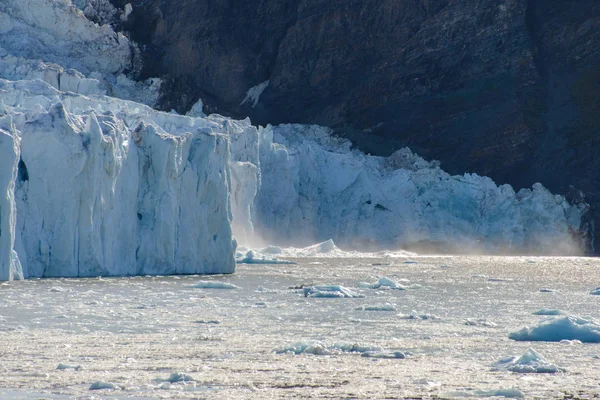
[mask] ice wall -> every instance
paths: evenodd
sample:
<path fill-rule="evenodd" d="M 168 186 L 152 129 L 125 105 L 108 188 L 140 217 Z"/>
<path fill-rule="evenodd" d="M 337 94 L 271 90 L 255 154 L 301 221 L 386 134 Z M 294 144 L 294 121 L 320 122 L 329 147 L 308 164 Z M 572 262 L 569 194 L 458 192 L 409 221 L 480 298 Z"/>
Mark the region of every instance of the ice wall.
<path fill-rule="evenodd" d="M 15 182 L 17 175 L 17 165 L 19 157 L 19 139 L 14 130 L 11 117 L 7 115 L 2 116 L 0 111 L 0 281 L 18 279 L 23 277 L 20 263 L 16 253 L 13 249 L 15 240 L 16 212 L 14 194 Z"/>
<path fill-rule="evenodd" d="M 2 264 L 1 277 L 8 280 L 15 267 L 9 256 L 13 240 L 25 277 L 208 273 L 229 273 L 234 271 L 234 248 L 230 226 L 229 191 L 229 143 L 222 126 L 197 119 L 157 112 L 143 105 L 103 96 L 87 97 L 72 93 L 66 94 L 41 81 L 0 81 L 0 101 L 5 119 L 13 119 L 13 134 L 1 133 L 0 177 L 3 199 L 0 214 L 3 226 L 9 226 L 0 237 Z M 14 192 L 14 199 L 4 197 Z"/>
<path fill-rule="evenodd" d="M 351 144 L 347 141 L 331 137 L 326 128 L 300 125 L 282 125 L 275 127 L 268 127 L 260 131 L 260 187 L 254 200 L 254 226 L 267 242 L 283 245 L 304 245 L 332 238 L 340 246 L 353 249 L 410 248 L 428 251 L 500 252 L 509 251 L 548 254 L 572 254 L 581 250 L 576 233 L 581 229 L 581 218 L 587 210 L 587 205 L 571 205 L 561 196 L 553 195 L 539 183 L 530 190 L 522 190 L 517 193 L 508 185 L 497 186 L 491 179 L 473 174 L 451 176 L 440 169 L 438 163 L 425 161 L 405 148 L 386 158 L 369 156 L 350 149 Z"/>

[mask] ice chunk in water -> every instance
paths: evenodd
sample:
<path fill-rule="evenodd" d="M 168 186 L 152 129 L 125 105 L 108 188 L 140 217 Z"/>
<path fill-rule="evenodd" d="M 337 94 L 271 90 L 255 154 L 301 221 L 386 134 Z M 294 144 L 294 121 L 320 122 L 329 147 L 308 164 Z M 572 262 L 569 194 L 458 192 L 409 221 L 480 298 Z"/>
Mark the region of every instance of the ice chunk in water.
<path fill-rule="evenodd" d="M 205 281 L 201 280 L 191 287 L 194 287 L 192 288 L 211 289 L 239 289 L 239 287 L 233 284 L 225 282 L 215 281 Z"/>
<path fill-rule="evenodd" d="M 508 357 L 501 360 L 494 364 L 494 367 L 501 369 L 505 369 L 512 372 L 523 373 L 552 373 L 563 372 L 566 370 L 554 364 L 552 364 L 545 359 L 536 351 L 532 349 L 528 349 L 524 354 L 519 357 Z"/>
<path fill-rule="evenodd" d="M 536 326 L 532 327 L 525 327 L 518 331 L 509 334 L 509 338 L 518 341 L 546 341 L 559 342 L 563 340 L 578 340 L 589 343 L 600 343 L 600 325 L 594 321 L 585 319 L 575 316 L 566 316 L 562 317 L 546 319 Z"/>
<path fill-rule="evenodd" d="M 366 297 L 359 293 L 353 291 L 345 287 L 338 285 L 321 285 L 308 287 L 303 288 L 304 295 L 305 297 L 324 298 L 361 298 Z"/>

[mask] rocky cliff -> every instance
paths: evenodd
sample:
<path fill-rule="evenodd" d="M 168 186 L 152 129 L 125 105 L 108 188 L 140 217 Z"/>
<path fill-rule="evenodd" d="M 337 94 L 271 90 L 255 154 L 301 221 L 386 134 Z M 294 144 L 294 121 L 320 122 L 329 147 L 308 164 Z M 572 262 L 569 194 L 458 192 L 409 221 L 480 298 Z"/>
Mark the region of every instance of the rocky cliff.
<path fill-rule="evenodd" d="M 185 111 L 201 97 L 208 111 L 236 117 L 250 116 L 254 123 L 314 123 L 330 126 L 368 153 L 387 155 L 406 145 L 428 159 L 439 159 L 445 169 L 452 173 L 475 172 L 492 177 L 497 182 L 526 188 L 539 181 L 554 191 L 568 193 L 570 186 L 583 190 L 592 206 L 592 221 L 600 218 L 600 163 L 597 156 L 600 144 L 600 2 L 593 0 L 285 0 L 278 1 L 248 0 L 244 2 L 187 0 L 133 0 L 133 11 L 123 27 L 141 47 L 144 64 L 140 77 L 165 76 L 160 107 Z M 118 8 L 130 1 L 111 0 Z M 581 200 L 577 191 L 570 190 L 574 201 Z"/>

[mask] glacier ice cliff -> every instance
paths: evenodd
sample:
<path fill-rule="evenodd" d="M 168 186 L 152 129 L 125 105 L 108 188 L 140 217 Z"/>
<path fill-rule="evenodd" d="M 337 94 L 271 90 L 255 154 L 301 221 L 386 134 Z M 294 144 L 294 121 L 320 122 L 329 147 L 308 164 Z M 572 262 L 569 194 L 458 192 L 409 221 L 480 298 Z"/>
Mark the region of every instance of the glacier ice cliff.
<path fill-rule="evenodd" d="M 252 131 L 238 127 L 239 134 L 249 136 L 242 146 L 232 146 L 233 160 L 253 163 L 252 159 L 240 160 L 249 148 L 254 152 L 258 141 L 258 164 L 254 169 L 244 166 L 251 187 L 259 183 L 255 199 L 243 201 L 245 217 L 266 242 L 280 245 L 309 244 L 329 239 L 346 248 L 369 250 L 385 248 L 412 248 L 417 250 L 463 252 L 477 251 L 498 253 L 507 251 L 544 254 L 575 254 L 581 250 L 578 234 L 582 229 L 582 218 L 588 208 L 586 204 L 571 205 L 561 196 L 553 195 L 540 184 L 516 192 L 508 185 L 498 186 L 489 178 L 471 174 L 452 176 L 443 171 L 437 162 L 426 161 L 405 148 L 387 157 L 370 156 L 352 149 L 349 141 L 334 137 L 324 127 L 301 125 L 281 125 Z M 245 192 L 253 194 L 249 187 Z"/>
<path fill-rule="evenodd" d="M 366 250 L 408 247 L 449 251 L 481 250 L 486 252 L 575 253 L 580 247 L 578 235 L 586 228 L 581 224 L 588 206 L 569 204 L 564 197 L 553 195 L 540 184 L 516 193 L 509 185 L 497 186 L 491 179 L 471 174 L 452 176 L 441 170 L 438 163 L 426 161 L 405 148 L 388 157 L 373 157 L 352 149 L 350 142 L 332 136 L 325 127 L 296 125 L 254 127 L 250 121 L 203 114 L 201 100 L 188 116 L 157 111 L 142 103 L 152 103 L 159 81 L 134 83 L 122 74 L 134 64 L 135 46 L 108 26 L 94 25 L 68 0 L 8 0 L 0 4 L 0 281 L 30 277 L 210 273 L 234 272 L 236 240 L 247 245 L 260 240 L 279 245 L 305 245 L 332 239 L 341 247 Z"/>
<path fill-rule="evenodd" d="M 79 276 L 234 272 L 234 244 L 232 240 L 229 203 L 229 144 L 227 137 L 195 125 L 193 118 L 156 112 L 146 106 L 103 96 L 94 98 L 60 92 L 42 81 L 0 81 L 0 113 L 10 128 L 2 131 L 2 157 L 0 165 L 3 200 L 1 214 L 3 223 L 9 227 L 1 232 L 3 277 L 9 279 L 17 267 L 10 248 L 13 242 L 24 276 Z"/>

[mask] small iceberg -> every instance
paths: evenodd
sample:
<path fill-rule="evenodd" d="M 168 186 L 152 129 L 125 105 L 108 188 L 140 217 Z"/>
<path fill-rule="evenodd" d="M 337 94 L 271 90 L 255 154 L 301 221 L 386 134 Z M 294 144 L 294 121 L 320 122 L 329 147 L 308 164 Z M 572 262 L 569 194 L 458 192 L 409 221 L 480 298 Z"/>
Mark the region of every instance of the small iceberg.
<path fill-rule="evenodd" d="M 345 287 L 338 285 L 320 285 L 318 286 L 304 287 L 303 292 L 305 297 L 320 298 L 364 298 L 365 296 L 359 293 L 353 291 Z"/>
<path fill-rule="evenodd" d="M 297 264 L 294 262 L 280 259 L 266 255 L 256 251 L 250 250 L 245 254 L 245 258 L 240 252 L 236 253 L 236 263 L 241 264 L 279 264 L 290 265 Z"/>
<path fill-rule="evenodd" d="M 239 289 L 241 288 L 237 286 L 230 283 L 217 281 L 204 281 L 202 280 L 191 286 L 194 288 L 209 289 Z"/>
<path fill-rule="evenodd" d="M 600 343 L 600 325 L 594 321 L 574 316 L 566 316 L 564 317 L 551 318 L 543 321 L 536 326 L 532 327 L 525 327 L 518 331 L 509 334 L 510 339 L 518 341 L 542 341 L 559 342 L 565 340 L 577 340 L 587 343 Z"/>
<path fill-rule="evenodd" d="M 344 353 L 359 353 L 364 355 L 366 353 L 381 353 L 383 352 L 382 348 L 378 346 L 347 342 L 339 342 L 334 344 L 328 345 L 320 341 L 300 341 L 275 350 L 275 353 L 280 354 L 291 353 L 297 355 L 301 354 L 322 355 L 328 355 Z"/>
<path fill-rule="evenodd" d="M 410 314 L 399 314 L 398 317 L 402 319 L 413 320 L 437 320 L 441 318 L 437 316 L 432 314 L 421 314 L 414 310 L 412 310 Z"/>
<path fill-rule="evenodd" d="M 255 293 L 269 294 L 280 293 L 281 291 L 276 289 L 272 289 L 263 287 L 264 286 L 259 286 L 255 291 Z"/>
<path fill-rule="evenodd" d="M 372 352 L 381 352 L 382 350 L 380 346 L 367 345 L 358 343 L 346 342 L 339 342 L 332 345 L 331 348 L 338 351 L 343 352 L 359 353 Z"/>
<path fill-rule="evenodd" d="M 173 372 L 175 373 L 171 373 L 169 377 L 165 379 L 163 378 L 159 378 L 155 379 L 156 383 L 166 382 L 170 383 L 187 382 L 195 382 L 195 379 L 189 375 L 179 372 Z"/>
<path fill-rule="evenodd" d="M 419 285 L 414 285 L 406 286 L 400 283 L 400 282 L 384 276 L 380 278 L 377 282 L 373 283 L 364 282 L 360 282 L 356 285 L 360 288 L 365 289 L 384 289 L 405 290 L 411 288 L 416 288 L 421 286 Z M 402 280 L 403 282 L 408 283 L 408 280 Z"/>
<path fill-rule="evenodd" d="M 78 366 L 63 363 L 59 363 L 56 369 L 58 370 L 62 370 L 73 369 L 78 372 L 81 368 L 81 366 L 77 365 Z"/>
<path fill-rule="evenodd" d="M 284 347 L 275 350 L 275 353 L 279 354 L 292 353 L 296 355 L 303 354 L 323 355 L 327 355 L 331 354 L 331 353 L 322 342 L 315 341 L 317 342 L 298 342 L 284 346 Z"/>
<path fill-rule="evenodd" d="M 532 349 L 528 349 L 524 354 L 519 357 L 508 357 L 501 360 L 494 364 L 495 369 L 505 369 L 512 372 L 521 373 L 551 373 L 564 372 L 565 368 L 561 368 L 554 364 L 552 364 L 542 357 L 539 353 Z"/>
<path fill-rule="evenodd" d="M 470 318 L 465 320 L 463 324 L 468 326 L 487 327 L 497 327 L 497 324 L 491 321 L 489 321 L 485 319 L 474 319 Z"/>
<path fill-rule="evenodd" d="M 89 388 L 89 390 L 95 390 L 112 389 L 116 389 L 118 388 L 116 385 L 102 381 L 98 381 L 93 383 L 92 384 Z"/>
<path fill-rule="evenodd" d="M 394 352 L 374 351 L 366 351 L 361 354 L 362 357 L 376 358 L 383 359 L 402 359 L 407 358 L 405 354 L 399 351 Z"/>
<path fill-rule="evenodd" d="M 376 311 L 393 312 L 397 311 L 397 309 L 395 305 L 388 303 L 384 303 L 386 304 L 365 305 L 356 308 L 356 310 L 361 311 Z"/>

